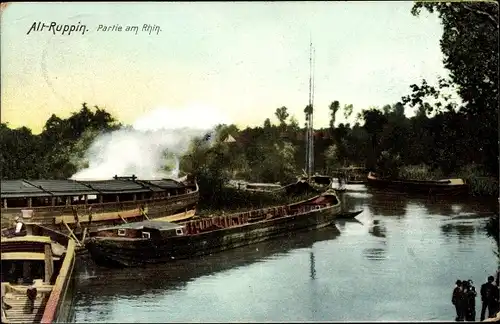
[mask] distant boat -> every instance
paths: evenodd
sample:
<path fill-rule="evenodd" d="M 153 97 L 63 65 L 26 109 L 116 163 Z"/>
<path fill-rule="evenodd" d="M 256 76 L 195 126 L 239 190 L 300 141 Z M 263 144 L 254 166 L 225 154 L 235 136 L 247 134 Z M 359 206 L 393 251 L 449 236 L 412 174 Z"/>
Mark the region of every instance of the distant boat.
<path fill-rule="evenodd" d="M 392 179 L 388 179 L 380 178 L 372 172 L 370 172 L 367 177 L 367 182 L 368 186 L 378 189 L 409 193 L 424 194 L 432 196 L 437 195 L 447 195 L 449 196 L 464 195 L 468 194 L 469 187 L 467 183 L 462 179 L 425 180 L 414 180 Z"/>
<path fill-rule="evenodd" d="M 125 224 L 119 226 L 102 228 L 91 234 L 86 246 L 92 258 L 96 263 L 108 266 L 132 267 L 150 263 L 161 263 L 230 249 L 263 241 L 295 231 L 320 228 L 331 225 L 341 210 L 340 202 L 334 191 L 328 191 L 310 199 L 292 204 L 250 211 L 195 220 L 182 224 L 149 221 Z"/>
<path fill-rule="evenodd" d="M 243 190 L 249 192 L 259 193 L 279 194 L 283 194 L 289 196 L 298 196 L 310 193 L 320 193 L 317 189 L 310 185 L 308 181 L 299 179 L 297 181 L 286 185 L 282 185 L 269 183 L 252 183 L 241 181 L 239 182 L 235 181 L 232 187 L 236 187 L 240 190 Z"/>
<path fill-rule="evenodd" d="M 363 167 L 357 167 L 352 166 L 348 167 L 345 167 L 337 169 L 332 173 L 337 177 L 344 177 L 345 179 L 345 183 L 348 184 L 364 184 L 367 182 L 366 175 L 366 169 Z"/>
<path fill-rule="evenodd" d="M 325 175 L 321 175 L 316 173 L 309 178 L 309 177 L 305 175 L 299 178 L 301 180 L 308 181 L 309 184 L 314 188 L 318 190 L 323 191 L 327 190 L 332 187 L 333 179 L 332 177 Z"/>
<path fill-rule="evenodd" d="M 30 225 L 25 236 L 14 236 L 7 233 L 1 237 L 1 247 L 2 281 L 1 285 L 2 297 L 2 323 L 42 323 L 71 322 L 74 280 L 73 272 L 75 261 L 75 242 L 63 235 L 59 236 L 36 225 Z"/>

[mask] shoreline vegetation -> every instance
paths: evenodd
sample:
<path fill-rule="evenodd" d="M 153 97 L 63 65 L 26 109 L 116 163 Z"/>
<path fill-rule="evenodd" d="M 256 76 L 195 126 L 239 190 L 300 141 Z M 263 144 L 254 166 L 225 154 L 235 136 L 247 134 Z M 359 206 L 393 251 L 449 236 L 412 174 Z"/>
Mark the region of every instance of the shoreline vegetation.
<path fill-rule="evenodd" d="M 498 160 L 492 159 L 475 146 L 460 145 L 461 135 L 454 132 L 450 134 L 436 132 L 431 136 L 422 123 L 449 128 L 462 126 L 451 122 L 442 125 L 442 116 L 452 117 L 457 113 L 445 112 L 433 117 L 419 116 L 408 118 L 403 114 L 404 108 L 400 102 L 392 106 L 386 105 L 381 109 L 373 107 L 360 113 L 355 125 L 345 124 L 315 130 L 315 163 L 318 173 L 332 176 L 335 170 L 351 166 L 364 167 L 367 171 L 373 171 L 384 177 L 414 180 L 437 180 L 447 178 L 462 178 L 470 184 L 470 196 L 481 197 L 499 197 Z M 191 173 L 200 179 L 200 188 L 211 187 L 210 199 L 217 197 L 217 193 L 233 179 L 241 179 L 245 181 L 286 185 L 296 180 L 305 163 L 305 129 L 299 127 L 297 120 L 289 115 L 285 106 L 274 111 L 279 124 L 273 125 L 268 117 L 262 126 L 240 130 L 234 125 L 217 125 L 212 139 L 194 138 L 186 152 L 179 158 L 180 175 Z M 28 127 L 12 129 L 5 123 L 0 124 L 0 161 L 2 165 L 2 179 L 67 179 L 90 163 L 86 152 L 94 141 L 102 135 L 127 127 L 117 123 L 115 118 L 104 110 L 97 107 L 93 111 L 84 103 L 80 111 L 73 113 L 71 117 L 63 119 L 53 115 L 48 119 L 41 134 L 32 134 Z M 162 153 L 166 157 L 160 170 L 169 172 L 175 168 L 168 151 Z M 339 106 L 338 101 L 331 104 L 333 125 Z M 412 141 L 411 136 L 420 133 L 419 137 L 430 137 L 419 141 Z M 344 114 L 348 114 L 353 105 L 344 106 Z M 432 145 L 438 138 L 445 143 Z M 372 129 L 375 122 L 379 123 L 378 130 Z M 235 142 L 226 141 L 231 136 Z M 447 141 L 442 140 L 447 135 Z"/>

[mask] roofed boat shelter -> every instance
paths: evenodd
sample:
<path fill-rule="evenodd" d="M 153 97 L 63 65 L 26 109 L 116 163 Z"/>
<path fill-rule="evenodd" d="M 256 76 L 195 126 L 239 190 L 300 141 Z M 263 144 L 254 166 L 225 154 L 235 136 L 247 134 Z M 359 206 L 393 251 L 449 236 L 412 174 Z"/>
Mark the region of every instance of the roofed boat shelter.
<path fill-rule="evenodd" d="M 32 180 L 23 179 L 15 180 L 1 180 L 1 196 L 3 208 L 16 207 L 25 207 L 71 205 L 71 200 L 87 203 L 89 199 L 96 202 L 127 201 L 131 201 L 136 200 L 138 195 L 143 199 L 170 191 L 175 191 L 185 189 L 186 185 L 180 182 L 170 179 L 152 180 L 138 180 L 134 178 L 123 179 L 123 178 L 108 180 Z"/>

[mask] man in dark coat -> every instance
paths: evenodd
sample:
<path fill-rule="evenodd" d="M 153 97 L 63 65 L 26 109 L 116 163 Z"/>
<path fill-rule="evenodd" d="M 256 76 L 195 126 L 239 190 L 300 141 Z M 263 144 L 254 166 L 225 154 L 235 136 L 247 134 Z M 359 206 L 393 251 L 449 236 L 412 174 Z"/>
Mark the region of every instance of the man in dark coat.
<path fill-rule="evenodd" d="M 467 308 L 465 316 L 466 321 L 475 321 L 476 315 L 476 306 L 475 299 L 477 295 L 475 288 L 473 285 L 472 279 L 467 282 Z"/>
<path fill-rule="evenodd" d="M 463 317 L 461 312 L 461 308 L 459 307 L 460 303 L 460 298 L 462 287 L 461 288 L 462 283 L 460 280 L 456 280 L 456 285 L 453 291 L 452 298 L 452 303 L 455 307 L 456 311 L 456 316 L 455 321 L 460 321 Z"/>
<path fill-rule="evenodd" d="M 485 318 L 486 309 L 488 308 L 488 317 L 494 317 L 498 302 L 498 288 L 493 284 L 494 280 L 494 276 L 489 276 L 487 283 L 483 284 L 480 291 L 481 295 L 482 303 L 481 315 L 480 319 L 482 322 Z"/>

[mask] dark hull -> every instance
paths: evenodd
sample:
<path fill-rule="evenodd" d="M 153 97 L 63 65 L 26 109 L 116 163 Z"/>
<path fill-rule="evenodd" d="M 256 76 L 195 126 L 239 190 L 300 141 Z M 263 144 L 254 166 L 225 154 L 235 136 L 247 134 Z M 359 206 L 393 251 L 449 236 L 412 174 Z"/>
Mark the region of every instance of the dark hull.
<path fill-rule="evenodd" d="M 404 193 L 410 193 L 434 196 L 450 196 L 467 195 L 469 189 L 467 184 L 457 184 L 441 183 L 437 181 L 413 181 L 380 179 L 372 177 L 368 177 L 367 184 L 370 187 L 382 190 Z"/>
<path fill-rule="evenodd" d="M 340 214 L 339 213 L 338 219 L 353 219 L 357 216 L 362 213 L 363 210 L 359 210 L 361 211 L 349 212 L 344 212 Z"/>
<path fill-rule="evenodd" d="M 289 232 L 325 227 L 331 225 L 340 211 L 340 204 L 334 206 L 279 218 L 222 229 L 195 235 L 181 236 L 160 241 L 148 240 L 122 240 L 91 238 L 86 245 L 92 258 L 96 263 L 106 266 L 136 266 L 151 263 L 160 263 L 183 259 L 205 254 L 209 254 L 263 241 L 288 234 Z"/>
<path fill-rule="evenodd" d="M 316 188 L 305 181 L 298 181 L 281 187 L 275 188 L 245 188 L 239 189 L 244 191 L 253 192 L 257 192 L 273 194 L 284 194 L 288 196 L 298 196 L 307 194 L 312 193 L 318 193 L 321 191 Z M 326 190 L 320 190 L 325 191 Z"/>
<path fill-rule="evenodd" d="M 347 180 L 346 184 L 364 184 L 368 181 L 364 180 Z"/>

